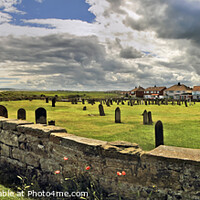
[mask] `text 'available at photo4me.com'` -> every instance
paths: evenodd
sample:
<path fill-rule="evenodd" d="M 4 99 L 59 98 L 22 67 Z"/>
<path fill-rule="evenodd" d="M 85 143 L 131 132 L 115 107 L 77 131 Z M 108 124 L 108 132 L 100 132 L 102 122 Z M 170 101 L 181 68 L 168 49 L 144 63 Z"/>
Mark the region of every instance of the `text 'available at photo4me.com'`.
<path fill-rule="evenodd" d="M 24 191 L 16 192 L 16 193 L 10 190 L 5 190 L 1 191 L 0 192 L 0 197 L 25 197 L 25 196 L 32 198 L 53 197 L 58 198 L 63 197 L 63 198 L 80 197 L 88 197 L 88 192 L 81 191 L 79 192 L 70 192 L 64 191 L 66 192 L 54 191 L 33 191 L 35 190 L 26 191 L 26 195 Z"/>

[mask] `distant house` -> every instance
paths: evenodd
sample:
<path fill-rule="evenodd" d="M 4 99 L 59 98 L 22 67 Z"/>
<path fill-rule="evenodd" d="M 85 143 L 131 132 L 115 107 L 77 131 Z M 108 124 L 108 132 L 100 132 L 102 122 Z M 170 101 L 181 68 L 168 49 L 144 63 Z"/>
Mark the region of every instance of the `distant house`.
<path fill-rule="evenodd" d="M 149 87 L 145 89 L 144 94 L 144 98 L 150 99 L 163 98 L 164 98 L 164 90 L 167 88 L 163 86 L 164 87 L 159 87 L 153 86 L 155 87 Z"/>
<path fill-rule="evenodd" d="M 192 89 L 189 87 L 183 84 L 178 83 L 177 85 L 174 85 L 165 90 L 164 93 L 166 97 L 167 98 L 172 99 L 176 99 L 176 100 L 180 99 L 182 100 L 191 99 L 192 97 Z"/>
<path fill-rule="evenodd" d="M 136 88 L 130 91 L 130 95 L 136 98 L 136 97 L 139 98 L 143 98 L 145 89 L 143 87 L 139 86 L 140 87 L 134 87 Z"/>
<path fill-rule="evenodd" d="M 194 86 L 192 91 L 192 95 L 193 99 L 200 100 L 200 86 Z"/>

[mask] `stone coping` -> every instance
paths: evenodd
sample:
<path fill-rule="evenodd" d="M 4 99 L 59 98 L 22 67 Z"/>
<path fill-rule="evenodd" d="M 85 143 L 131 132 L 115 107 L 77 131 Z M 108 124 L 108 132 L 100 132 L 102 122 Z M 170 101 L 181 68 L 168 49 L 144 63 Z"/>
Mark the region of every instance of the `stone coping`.
<path fill-rule="evenodd" d="M 161 145 L 156 148 L 150 151 L 145 153 L 147 155 L 159 157 L 175 159 L 183 160 L 188 161 L 192 161 L 199 162 L 200 164 L 200 149 L 195 149 L 179 147 L 169 146 Z"/>
<path fill-rule="evenodd" d="M 30 134 L 34 136 L 43 137 L 49 138 L 51 142 L 64 146 L 80 144 L 85 148 L 87 146 L 93 149 L 97 147 L 103 147 L 104 151 L 111 150 L 112 154 L 116 154 L 132 155 L 134 154 L 140 157 L 153 157 L 159 159 L 167 159 L 174 160 L 172 159 L 183 161 L 193 161 L 200 164 L 200 149 L 195 149 L 179 147 L 161 145 L 158 147 L 150 151 L 144 152 L 140 149 L 138 145 L 133 143 L 120 141 L 110 142 L 104 141 L 88 138 L 82 137 L 67 133 L 66 129 L 61 127 L 45 125 L 41 124 L 34 124 L 30 122 L 23 120 L 12 119 L 0 117 L 0 128 L 14 130 L 24 134 Z"/>

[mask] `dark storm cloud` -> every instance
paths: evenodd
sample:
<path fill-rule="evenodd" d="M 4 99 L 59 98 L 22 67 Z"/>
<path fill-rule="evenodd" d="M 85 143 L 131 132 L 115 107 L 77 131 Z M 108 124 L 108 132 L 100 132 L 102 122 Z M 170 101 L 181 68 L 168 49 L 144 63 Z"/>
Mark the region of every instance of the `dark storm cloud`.
<path fill-rule="evenodd" d="M 7 66 L 10 75 L 21 79 L 21 84 L 28 86 L 32 84 L 32 86 L 42 87 L 47 84 L 49 88 L 64 88 L 68 86 L 80 87 L 76 85 L 81 85 L 86 88 L 99 88 L 111 87 L 115 84 L 122 85 L 129 82 L 127 79 L 122 76 L 116 76 L 117 73 L 129 73 L 129 66 L 127 66 L 119 59 L 114 58 L 105 52 L 105 47 L 101 45 L 96 37 L 78 37 L 63 34 L 58 35 L 51 35 L 40 37 L 4 37 L 0 38 L 0 63 L 10 62 Z M 107 78 L 107 73 L 114 73 L 115 78 Z M 30 77 L 29 81 L 23 81 L 24 76 Z M 136 69 L 132 68 L 131 72 L 136 74 Z"/>
<path fill-rule="evenodd" d="M 127 17 L 124 21 L 125 24 L 132 27 L 132 28 L 140 31 L 143 30 L 155 30 L 159 37 L 163 38 L 178 39 L 189 39 L 193 40 L 198 41 L 200 40 L 200 33 L 199 35 L 200 27 L 199 19 L 200 17 L 200 1 L 180 0 L 170 0 L 166 1 L 160 0 L 146 0 L 144 1 L 137 1 L 140 5 L 139 9 L 136 11 L 142 18 L 138 20 L 135 20 L 127 15 Z"/>
<path fill-rule="evenodd" d="M 105 51 L 103 46 L 99 45 L 97 39 L 94 37 L 82 37 L 78 38 L 71 37 L 67 37 L 63 35 L 49 35 L 51 36 L 37 37 L 29 37 L 19 38 L 9 37 L 1 38 L 0 43 L 0 61 L 10 60 L 11 61 L 31 62 L 35 63 L 42 62 L 48 62 L 53 63 L 70 61 L 70 60 L 84 65 L 88 64 L 93 60 L 99 62 L 104 59 Z"/>

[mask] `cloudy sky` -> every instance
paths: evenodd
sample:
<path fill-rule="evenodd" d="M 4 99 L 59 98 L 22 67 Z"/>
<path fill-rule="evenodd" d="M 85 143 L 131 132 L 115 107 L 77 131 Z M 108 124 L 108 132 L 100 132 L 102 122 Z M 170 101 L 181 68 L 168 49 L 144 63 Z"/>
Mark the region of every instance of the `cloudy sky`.
<path fill-rule="evenodd" d="M 189 86 L 200 85 L 200 0 L 80 0 L 0 0 L 0 87 L 24 89 L 53 90 L 59 89 L 68 90 L 129 90 L 139 85 L 145 87 L 157 85 L 158 86 L 170 86 L 179 82 Z"/>

